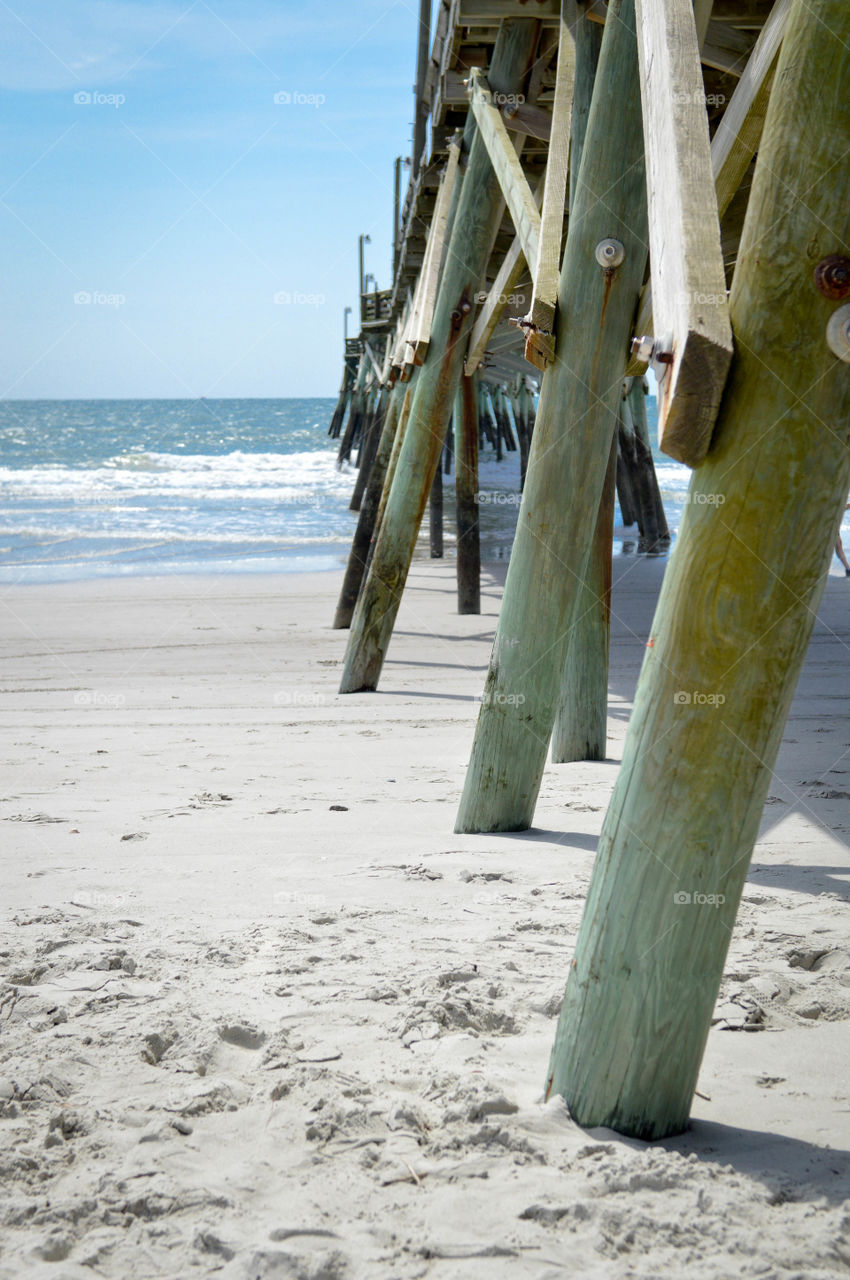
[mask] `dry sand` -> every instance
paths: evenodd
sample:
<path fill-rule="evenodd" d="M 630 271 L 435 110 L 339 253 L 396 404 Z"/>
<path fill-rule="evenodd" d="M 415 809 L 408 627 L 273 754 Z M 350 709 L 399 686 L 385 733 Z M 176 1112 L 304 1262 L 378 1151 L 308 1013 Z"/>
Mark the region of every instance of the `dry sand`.
<path fill-rule="evenodd" d="M 2 681 L 7 750 L 2 802 L 2 975 L 0 994 L 1 1277 L 269 1277 L 302 1280 L 544 1280 L 544 1276 L 816 1279 L 850 1275 L 850 955 L 848 912 L 850 583 L 831 577 L 771 791 L 687 1134 L 650 1146 L 572 1124 L 560 1099 L 541 1104 L 541 1089 L 598 833 L 615 774 L 663 564 L 627 557 L 616 562 L 609 762 L 549 767 L 532 833 L 462 838 L 451 833 L 497 612 L 500 585 L 489 578 L 481 618 L 456 617 L 451 564 L 415 564 L 378 695 L 336 695 L 345 634 L 329 630 L 340 575 L 122 580 L 6 590 Z"/>

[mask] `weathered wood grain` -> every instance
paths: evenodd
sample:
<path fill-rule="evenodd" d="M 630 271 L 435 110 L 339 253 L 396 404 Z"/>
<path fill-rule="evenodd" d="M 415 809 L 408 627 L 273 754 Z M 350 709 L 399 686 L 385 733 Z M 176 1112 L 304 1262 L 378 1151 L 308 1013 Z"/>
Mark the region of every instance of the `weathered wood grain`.
<path fill-rule="evenodd" d="M 415 395 L 368 574 L 359 597 L 352 622 L 340 689 L 344 693 L 376 688 L 391 636 L 424 510 L 442 448 L 445 432 L 463 369 L 475 293 L 480 289 L 501 209 L 500 189 L 486 149 L 471 113 L 467 120 L 469 156 L 459 195 L 433 321 L 431 342 L 424 364 L 416 372 Z M 494 50 L 490 79 L 497 91 L 510 95 L 522 89 L 539 35 L 539 23 L 527 18 L 503 22 Z"/>
<path fill-rule="evenodd" d="M 646 191 L 633 0 L 612 0 L 604 30 L 596 83 L 605 87 L 594 93 L 561 273 L 556 326 L 556 359 L 544 375 L 516 535 L 472 752 L 456 825 L 458 831 L 519 830 L 530 825 L 548 750 L 575 604 L 583 579 L 617 420 L 624 361 L 633 314 L 646 263 Z M 613 270 L 600 267 L 594 254 L 599 241 L 614 235 L 626 248 L 623 263 Z"/>
<path fill-rule="evenodd" d="M 512 296 L 527 267 L 520 237 L 516 235 L 503 259 L 493 284 L 489 290 L 481 292 L 479 299 L 481 306 L 471 330 L 468 349 L 465 359 L 465 372 L 468 377 L 478 369 L 492 336 L 504 313 L 508 298 Z M 546 175 L 539 181 L 534 194 L 535 203 L 539 206 L 542 201 Z"/>
<path fill-rule="evenodd" d="M 526 357 L 542 372 L 554 357 L 554 325 L 560 269 L 562 242 L 570 158 L 570 135 L 575 73 L 575 49 L 568 27 L 565 1 L 562 5 L 555 92 L 540 225 L 538 258 L 533 274 L 533 290 L 531 306 L 525 321 L 532 327 L 526 333 Z"/>
<path fill-rule="evenodd" d="M 707 453 L 731 359 L 732 347 L 718 213 L 711 196 L 713 183 L 704 90 L 692 0 L 636 0 L 649 214 L 650 259 L 655 338 L 661 343 L 668 334 L 667 364 L 653 364 L 659 379 L 658 414 L 659 443 L 666 453 L 693 467 Z"/>
<path fill-rule="evenodd" d="M 513 143 L 510 138 L 498 106 L 494 104 L 492 91 L 486 77 L 478 68 L 472 68 L 470 75 L 469 93 L 471 106 L 481 138 L 486 146 L 489 157 L 521 243 L 524 256 L 533 276 L 536 271 L 539 249 L 541 217 L 526 178 Z"/>
<path fill-rule="evenodd" d="M 829 253 L 850 253 L 850 211 L 845 167 L 835 163 L 850 148 L 850 9 L 844 0 L 795 0 L 778 63 L 732 288 L 731 306 L 736 352 L 711 453 L 693 475 L 686 512 L 663 584 L 625 744 L 623 761 L 603 829 L 545 1088 L 562 1094 L 579 1126 L 605 1125 L 642 1139 L 662 1138 L 685 1128 L 734 922 L 788 712 L 810 637 L 850 482 L 850 371 L 827 350 L 824 329 L 837 304 L 822 297 L 812 282 L 813 267 Z"/>

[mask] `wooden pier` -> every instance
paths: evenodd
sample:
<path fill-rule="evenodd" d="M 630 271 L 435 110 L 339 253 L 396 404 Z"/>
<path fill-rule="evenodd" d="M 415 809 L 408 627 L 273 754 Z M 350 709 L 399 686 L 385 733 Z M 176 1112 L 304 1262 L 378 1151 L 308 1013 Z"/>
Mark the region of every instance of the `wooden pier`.
<path fill-rule="evenodd" d="M 476 490 L 479 445 L 521 453 L 524 494 L 456 831 L 523 830 L 531 825 L 550 742 L 554 762 L 604 758 L 614 496 L 650 555 L 670 544 L 648 440 L 645 373 L 656 376 L 660 449 L 694 469 L 689 498 L 648 643 L 621 769 L 603 832 L 546 1085 L 564 1095 L 576 1121 L 652 1139 L 680 1131 L 685 1125 L 767 787 L 850 485 L 850 111 L 850 8 L 844 0 L 442 0 L 430 31 L 431 4 L 420 5 L 414 144 L 404 201 L 397 164 L 393 287 L 361 294 L 359 337 L 350 340 L 331 434 L 340 438 L 340 458 L 360 460 L 353 505 L 360 513 L 334 626 L 350 628 L 340 692 L 376 689 L 424 514 L 431 498 L 432 555 L 441 553 L 442 467 L 452 454 L 456 474 L 458 601 L 461 613 L 481 607 Z"/>

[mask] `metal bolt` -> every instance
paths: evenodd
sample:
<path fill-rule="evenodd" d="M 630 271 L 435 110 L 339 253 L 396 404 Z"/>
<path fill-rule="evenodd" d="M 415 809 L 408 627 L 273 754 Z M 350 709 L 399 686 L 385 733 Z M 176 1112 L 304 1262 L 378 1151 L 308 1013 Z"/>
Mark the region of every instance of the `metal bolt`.
<path fill-rule="evenodd" d="M 850 303 L 836 310 L 831 316 L 828 323 L 826 333 L 827 344 L 832 352 L 843 362 L 850 363 Z"/>
<path fill-rule="evenodd" d="M 636 358 L 642 362 L 648 362 L 652 355 L 654 344 L 654 338 L 650 335 L 643 335 L 642 337 L 633 339 L 631 345 L 631 352 Z"/>
<path fill-rule="evenodd" d="M 850 259 L 840 254 L 832 254 L 823 259 L 816 267 L 814 271 L 814 282 L 816 287 L 822 295 L 831 300 L 840 300 L 850 295 Z"/>
<path fill-rule="evenodd" d="M 667 367 L 673 363 L 673 337 L 672 332 L 667 332 L 658 338 L 648 335 L 633 339 L 631 345 L 631 351 L 634 357 L 642 362 L 650 364 L 659 380 L 663 379 L 667 371 Z"/>
<path fill-rule="evenodd" d="M 623 244 L 619 240 L 612 238 L 606 238 L 599 242 L 595 251 L 595 257 L 600 266 L 607 269 L 612 269 L 618 266 L 624 261 L 625 251 Z"/>

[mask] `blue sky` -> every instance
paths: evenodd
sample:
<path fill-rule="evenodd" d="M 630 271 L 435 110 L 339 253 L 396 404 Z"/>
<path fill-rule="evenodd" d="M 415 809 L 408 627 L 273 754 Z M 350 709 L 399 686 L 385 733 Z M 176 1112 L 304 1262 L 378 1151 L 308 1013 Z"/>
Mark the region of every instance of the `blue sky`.
<path fill-rule="evenodd" d="M 343 306 L 356 304 L 358 233 L 370 233 L 366 264 L 382 288 L 390 284 L 393 159 L 410 151 L 418 0 L 327 0 L 315 5 L 276 0 L 0 0 L 0 89 L 3 143 L 0 158 L 0 210 L 4 289 L 0 398 L 335 395 L 341 370 Z"/>

